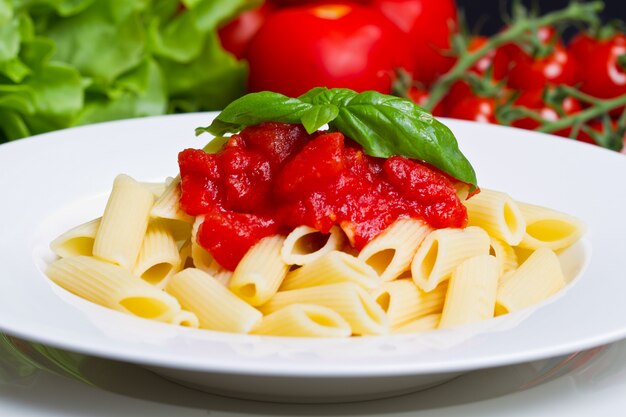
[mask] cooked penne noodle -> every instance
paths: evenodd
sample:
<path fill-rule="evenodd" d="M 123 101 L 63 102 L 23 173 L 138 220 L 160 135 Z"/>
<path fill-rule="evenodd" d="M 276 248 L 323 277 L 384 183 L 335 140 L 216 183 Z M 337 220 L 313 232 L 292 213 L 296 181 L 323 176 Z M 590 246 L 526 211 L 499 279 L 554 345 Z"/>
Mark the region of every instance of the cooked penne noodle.
<path fill-rule="evenodd" d="M 57 284 L 67 290 L 87 300 L 112 309 L 145 318 L 169 322 L 181 311 L 178 301 L 171 296 L 140 279 L 124 268 L 92 257 L 82 256 L 63 258 L 52 263 L 47 270 L 47 275 Z"/>
<path fill-rule="evenodd" d="M 281 249 L 281 255 L 284 262 L 290 265 L 304 265 L 314 261 L 332 251 L 340 249 L 343 245 L 345 239 L 341 230 L 339 227 L 333 227 L 328 234 L 323 234 L 315 229 L 305 225 L 295 228 L 286 238 L 283 246 Z"/>
<path fill-rule="evenodd" d="M 516 269 L 519 265 L 517 255 L 514 248 L 502 241 L 496 238 L 492 237 L 490 241 L 490 250 L 489 254 L 495 256 L 498 261 L 500 269 L 500 275 L 502 275 L 509 271 Z"/>
<path fill-rule="evenodd" d="M 522 309 L 538 303 L 553 295 L 566 285 L 558 257 L 550 248 L 539 248 L 529 256 L 519 268 L 506 277 L 498 287 L 496 303 L 496 314 L 500 315 Z"/>
<path fill-rule="evenodd" d="M 84 256 L 93 256 L 93 247 L 95 239 L 100 223 L 101 219 L 98 218 L 75 227 L 64 233 L 51 242 L 50 247 L 53 252 L 59 257 Z"/>
<path fill-rule="evenodd" d="M 191 241 L 190 248 L 192 260 L 195 267 L 204 271 L 211 275 L 213 275 L 221 271 L 224 268 L 214 259 L 212 255 L 198 244 L 196 238 L 198 230 L 204 220 L 204 216 L 197 216 L 192 228 Z"/>
<path fill-rule="evenodd" d="M 436 312 L 435 314 L 431 314 L 421 317 L 393 330 L 393 333 L 402 334 L 420 332 L 437 329 L 439 325 L 441 314 Z"/>
<path fill-rule="evenodd" d="M 375 269 L 383 281 L 390 281 L 396 278 L 410 268 L 411 262 L 420 244 L 432 229 L 424 221 L 413 219 L 399 219 L 382 232 L 382 233 L 367 244 L 361 251 L 358 258 L 364 261 Z"/>
<path fill-rule="evenodd" d="M 508 195 L 504 193 L 485 189 L 464 202 L 468 211 L 468 225 L 481 227 L 491 235 L 513 246 L 519 244 L 525 232 L 526 223 L 518 204 Z"/>
<path fill-rule="evenodd" d="M 323 306 L 310 304 L 291 304 L 264 317 L 258 326 L 253 329 L 251 333 L 255 334 L 281 336 L 304 337 L 347 337 L 351 335 L 351 329 L 349 324 L 337 313 L 329 308 Z"/>
<path fill-rule="evenodd" d="M 112 191 L 110 195 L 94 242 L 93 253 L 97 258 L 117 264 L 129 270 L 133 268 L 137 260 L 148 223 L 150 210 L 154 201 L 154 196 L 150 191 L 129 176 L 120 175 L 115 179 Z"/>
<path fill-rule="evenodd" d="M 169 323 L 185 327 L 199 328 L 199 320 L 197 316 L 193 313 L 185 310 L 181 310 L 181 311 L 173 315 L 168 321 Z"/>
<path fill-rule="evenodd" d="M 264 314 L 270 314 L 291 304 L 312 304 L 325 306 L 340 314 L 350 325 L 353 334 L 363 335 L 384 334 L 389 333 L 389 322 L 383 310 L 369 294 L 358 285 L 351 283 L 340 283 L 279 292 L 265 304 L 259 307 Z"/>
<path fill-rule="evenodd" d="M 163 288 L 169 277 L 179 270 L 181 262 L 179 251 L 173 236 L 158 222 L 150 222 L 145 235 L 137 262 L 133 270 L 134 274 L 140 277 L 145 281 L 159 288 Z"/>
<path fill-rule="evenodd" d="M 417 288 L 413 281 L 409 278 L 405 278 L 383 283 L 380 287 L 373 291 L 371 294 L 387 315 L 391 328 L 396 329 L 411 321 L 423 316 L 436 312 L 441 311 L 445 295 L 445 291 L 434 291 L 426 293 Z"/>
<path fill-rule="evenodd" d="M 419 248 L 412 262 L 411 269 L 413 279 L 418 287 L 425 291 L 432 291 L 442 282 L 448 279 L 456 266 L 466 259 L 475 256 L 489 253 L 490 243 L 490 237 L 482 228 L 471 226 L 464 229 L 438 229 L 429 234 Z"/>
<path fill-rule="evenodd" d="M 490 255 L 479 255 L 463 261 L 454 271 L 449 281 L 447 293 L 440 321 L 439 327 L 449 327 L 478 322 L 493 317 L 496 303 L 496 295 L 500 273 L 500 266 L 496 258 Z"/>
<path fill-rule="evenodd" d="M 194 313 L 199 321 L 199 327 L 206 329 L 240 333 L 247 333 L 260 322 L 263 314 L 236 296 L 210 275 L 196 268 L 189 268 L 175 274 L 169 281 L 166 287 L 166 291 L 178 299 L 184 309 Z"/>
<path fill-rule="evenodd" d="M 258 306 L 268 301 L 278 290 L 290 267 L 283 260 L 280 254 L 285 238 L 277 235 L 264 238 L 257 243 L 246 253 L 237 266 L 230 279 L 229 288 L 233 293 L 253 306 Z"/>
<path fill-rule="evenodd" d="M 534 205 L 523 203 L 518 203 L 526 222 L 525 233 L 522 240 L 519 244 L 520 248 L 533 249 L 544 247 L 554 250 L 562 249 L 570 246 L 582 237 L 585 230 L 585 226 L 583 222 L 575 217 L 558 211 Z"/>
<path fill-rule="evenodd" d="M 169 181 L 164 181 L 166 182 L 140 182 L 140 184 L 151 192 L 155 198 L 158 198 L 165 190 L 167 186 L 168 182 Z"/>
<path fill-rule="evenodd" d="M 359 285 L 365 289 L 371 290 L 380 284 L 380 279 L 375 270 L 361 260 L 353 256 L 340 251 L 333 251 L 326 254 L 320 258 L 299 268 L 289 272 L 281 284 L 280 290 L 282 291 L 343 282 L 351 282 Z"/>
<path fill-rule="evenodd" d="M 151 210 L 151 216 L 154 217 L 181 221 L 190 224 L 194 222 L 194 218 L 185 213 L 181 208 L 179 202 L 181 193 L 180 190 L 180 178 L 176 176 L 167 186 L 159 197 L 155 202 Z"/>

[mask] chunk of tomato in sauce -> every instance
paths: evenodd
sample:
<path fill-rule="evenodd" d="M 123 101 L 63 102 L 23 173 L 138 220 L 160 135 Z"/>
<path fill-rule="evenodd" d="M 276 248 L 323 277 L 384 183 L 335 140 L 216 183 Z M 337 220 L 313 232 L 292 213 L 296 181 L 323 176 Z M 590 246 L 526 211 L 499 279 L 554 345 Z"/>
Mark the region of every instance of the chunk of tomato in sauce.
<path fill-rule="evenodd" d="M 265 237 L 277 234 L 279 230 L 276 221 L 272 218 L 258 215 L 215 210 L 207 214 L 197 233 L 197 241 L 199 245 L 209 251 L 215 260 L 226 269 L 234 270 L 241 259 L 250 248 L 260 240 Z"/>
<path fill-rule="evenodd" d="M 209 154 L 199 149 L 186 149 L 178 154 L 178 159 L 181 180 L 180 184 L 181 192 L 180 205 L 185 212 L 193 216 L 201 215 L 215 208 L 217 203 L 221 199 L 220 172 L 215 155 Z"/>
<path fill-rule="evenodd" d="M 296 152 L 300 150 L 309 139 L 309 136 L 302 125 L 272 122 L 267 122 L 254 126 L 246 127 L 239 135 L 250 149 L 258 151 L 266 157 L 272 166 L 277 166 L 283 163 Z"/>

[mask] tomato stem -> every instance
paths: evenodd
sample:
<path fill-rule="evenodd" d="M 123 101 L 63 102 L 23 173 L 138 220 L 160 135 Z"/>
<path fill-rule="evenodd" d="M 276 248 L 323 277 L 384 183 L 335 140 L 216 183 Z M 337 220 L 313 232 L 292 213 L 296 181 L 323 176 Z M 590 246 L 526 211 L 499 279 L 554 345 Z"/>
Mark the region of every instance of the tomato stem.
<path fill-rule="evenodd" d="M 429 99 L 424 107 L 430 111 L 438 104 L 456 81 L 462 78 L 464 74 L 479 60 L 497 48 L 508 43 L 517 42 L 540 27 L 556 25 L 568 21 L 591 23 L 597 21 L 597 13 L 603 9 L 604 5 L 603 1 L 595 1 L 588 3 L 582 3 L 574 2 L 565 8 L 539 17 L 529 17 L 527 13 L 523 12 L 516 13 L 516 18 L 507 29 L 492 37 L 479 48 L 471 52 L 464 48 L 459 50 L 459 58 L 453 68 L 437 80 L 431 88 Z"/>

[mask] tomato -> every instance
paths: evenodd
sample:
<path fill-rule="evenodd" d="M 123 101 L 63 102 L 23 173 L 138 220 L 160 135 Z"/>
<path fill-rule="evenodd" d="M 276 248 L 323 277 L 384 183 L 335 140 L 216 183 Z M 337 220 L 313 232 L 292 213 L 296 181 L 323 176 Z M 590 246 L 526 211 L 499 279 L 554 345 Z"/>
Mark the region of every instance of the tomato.
<path fill-rule="evenodd" d="M 448 117 L 485 123 L 497 124 L 496 111 L 497 99 L 490 97 L 484 97 L 472 94 L 463 98 L 455 103 L 452 103 L 447 113 Z"/>
<path fill-rule="evenodd" d="M 479 75 L 483 75 L 492 67 L 494 58 L 497 50 L 491 50 L 484 56 L 477 61 L 469 70 Z M 468 45 L 468 49 L 470 52 L 474 52 L 482 47 L 487 43 L 489 39 L 483 36 L 475 36 L 470 39 L 470 41 Z"/>
<path fill-rule="evenodd" d="M 578 69 L 578 77 L 580 81 L 580 88 L 583 92 L 599 98 L 612 98 L 626 94 L 626 71 L 619 61 L 621 57 L 626 56 L 626 35 L 618 33 L 605 40 L 595 39 L 586 34 L 580 34 L 573 40 L 570 49 L 575 58 L 579 62 Z"/>
<path fill-rule="evenodd" d="M 250 41 L 263 24 L 273 7 L 267 1 L 259 7 L 244 12 L 233 21 L 220 28 L 218 31 L 219 38 L 224 49 L 230 52 L 239 59 L 245 58 L 247 48 Z"/>
<path fill-rule="evenodd" d="M 457 30 L 457 11 L 454 0 L 373 0 L 372 6 L 377 9 L 400 29 L 409 36 L 411 47 L 406 51 L 415 59 L 415 79 L 425 84 L 431 84 L 437 77 L 446 72 L 455 64 L 455 58 L 446 55 L 450 48 L 450 38 Z"/>
<path fill-rule="evenodd" d="M 543 89 L 526 90 L 513 102 L 517 106 L 524 107 L 535 111 L 544 119 L 548 121 L 554 121 L 558 120 L 562 117 L 555 108 L 545 103 L 543 99 Z M 571 97 L 566 97 L 562 103 L 562 109 L 565 115 L 571 115 L 581 111 L 581 106 L 579 101 Z M 517 127 L 532 130 L 536 129 L 540 126 L 539 122 L 529 117 L 525 117 L 514 121 L 510 125 Z M 570 127 L 559 130 L 551 133 L 561 136 L 569 137 L 571 133 Z"/>
<path fill-rule="evenodd" d="M 556 37 L 557 35 L 554 29 L 549 27 L 540 29 L 537 34 L 540 42 L 546 45 L 550 45 L 550 52 L 544 56 L 536 56 L 530 55 L 519 46 L 515 44 L 505 45 L 497 50 L 494 59 L 494 78 L 498 80 L 507 78 L 507 85 L 513 89 L 526 90 L 542 88 L 547 84 L 559 84 L 574 85 L 577 80 L 577 70 L 574 57 L 562 44 Z"/>
<path fill-rule="evenodd" d="M 424 89 L 413 86 L 407 92 L 407 97 L 412 101 L 423 108 L 429 100 L 429 93 Z M 431 112 L 434 116 L 444 116 L 444 111 L 443 102 L 439 102 Z"/>
<path fill-rule="evenodd" d="M 247 56 L 250 68 L 249 87 L 251 91 L 271 90 L 290 96 L 297 96 L 317 86 L 350 88 L 357 91 L 374 90 L 390 94 L 394 69 L 401 67 L 412 70 L 412 60 L 408 52 L 408 40 L 397 28 L 374 10 L 348 3 L 338 3 L 282 9 L 270 15 L 265 23 L 251 41 Z"/>

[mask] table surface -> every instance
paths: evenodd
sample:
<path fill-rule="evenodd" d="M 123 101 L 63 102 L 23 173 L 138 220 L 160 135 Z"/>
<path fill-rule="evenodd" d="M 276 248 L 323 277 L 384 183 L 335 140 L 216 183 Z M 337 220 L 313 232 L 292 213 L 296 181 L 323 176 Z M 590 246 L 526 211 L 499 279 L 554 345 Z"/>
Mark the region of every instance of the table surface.
<path fill-rule="evenodd" d="M 289 416 L 293 415 L 320 416 L 465 416 L 555 416 L 619 415 L 626 405 L 626 341 L 553 359 L 468 373 L 437 387 L 407 395 L 383 400 L 353 403 L 317 405 L 264 403 L 221 397 L 189 389 L 168 381 L 138 366 L 61 351 L 0 334 L 0 416 L 54 417 L 81 416 L 149 416 L 153 417 L 240 416 Z"/>

